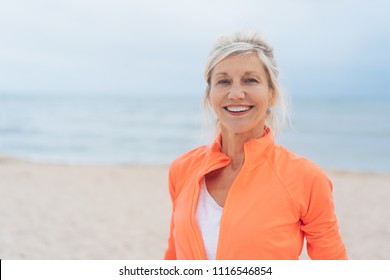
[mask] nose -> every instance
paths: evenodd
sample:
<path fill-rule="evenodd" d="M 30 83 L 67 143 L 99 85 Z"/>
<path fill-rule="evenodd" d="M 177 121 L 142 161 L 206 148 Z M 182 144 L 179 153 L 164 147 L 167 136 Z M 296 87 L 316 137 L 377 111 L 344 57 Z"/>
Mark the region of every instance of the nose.
<path fill-rule="evenodd" d="M 228 97 L 229 99 L 234 100 L 241 99 L 245 98 L 245 92 L 242 86 L 241 85 L 236 83 L 237 84 L 232 84 L 230 88 L 229 87 Z"/>

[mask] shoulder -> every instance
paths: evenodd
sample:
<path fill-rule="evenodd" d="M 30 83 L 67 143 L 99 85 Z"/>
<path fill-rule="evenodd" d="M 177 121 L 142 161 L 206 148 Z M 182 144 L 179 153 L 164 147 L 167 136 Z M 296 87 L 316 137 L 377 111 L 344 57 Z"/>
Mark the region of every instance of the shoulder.
<path fill-rule="evenodd" d="M 321 168 L 315 163 L 303 156 L 297 154 L 282 146 L 275 145 L 274 153 L 270 156 L 270 162 L 273 166 L 274 170 L 279 173 L 282 177 L 286 176 L 296 178 L 312 178 L 318 176 L 325 176 L 325 174 Z"/>
<path fill-rule="evenodd" d="M 331 190 L 332 186 L 331 182 L 323 170 L 315 163 L 305 157 L 299 155 L 282 146 L 276 145 L 274 151 L 269 157 L 269 162 L 272 166 L 272 168 L 281 182 L 289 193 L 294 197 L 303 195 L 304 196 L 310 194 L 314 188 L 326 188 Z"/>
<path fill-rule="evenodd" d="M 170 180 L 176 181 L 178 177 L 179 178 L 187 175 L 188 172 L 192 172 L 198 169 L 201 163 L 206 156 L 210 146 L 200 146 L 181 155 L 172 162 L 170 166 L 169 173 Z"/>
<path fill-rule="evenodd" d="M 201 160 L 206 156 L 208 148 L 208 146 L 200 146 L 181 155 L 177 158 L 171 163 L 171 169 L 176 169 L 184 166 L 188 166 L 193 164 Z"/>
<path fill-rule="evenodd" d="M 280 146 L 276 146 L 270 162 L 274 171 L 277 175 L 280 181 L 295 203 L 300 212 L 303 213 L 307 212 L 307 209 L 314 197 L 330 197 L 333 187 L 331 181 L 322 169 L 317 164 L 302 156 L 296 154 L 284 147 Z"/>

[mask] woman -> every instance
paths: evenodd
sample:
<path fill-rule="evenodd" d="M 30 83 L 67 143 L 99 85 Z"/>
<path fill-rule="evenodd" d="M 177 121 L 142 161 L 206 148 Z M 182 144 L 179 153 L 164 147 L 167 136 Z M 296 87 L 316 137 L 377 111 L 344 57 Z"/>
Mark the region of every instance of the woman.
<path fill-rule="evenodd" d="M 271 47 L 256 34 L 249 35 L 237 33 L 221 37 L 210 54 L 205 73 L 207 85 L 205 101 L 213 110 L 218 122 L 219 134 L 211 146 L 202 146 L 181 156 L 172 163 L 169 174 L 169 188 L 173 206 L 169 242 L 164 259 L 299 259 L 306 238 L 308 255 L 313 259 L 347 259 L 346 251 L 339 233 L 333 203 L 331 182 L 315 164 L 275 144 L 273 137 L 283 118 L 283 97 L 279 89 L 277 80 L 278 72 Z"/>

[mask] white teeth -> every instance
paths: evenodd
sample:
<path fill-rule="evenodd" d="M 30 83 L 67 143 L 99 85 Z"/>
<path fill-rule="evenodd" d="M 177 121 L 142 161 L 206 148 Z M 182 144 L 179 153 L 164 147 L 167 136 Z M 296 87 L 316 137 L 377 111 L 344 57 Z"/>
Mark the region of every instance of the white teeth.
<path fill-rule="evenodd" d="M 252 107 L 248 106 L 230 106 L 225 108 L 227 109 L 227 110 L 231 112 L 241 112 L 249 110 Z"/>

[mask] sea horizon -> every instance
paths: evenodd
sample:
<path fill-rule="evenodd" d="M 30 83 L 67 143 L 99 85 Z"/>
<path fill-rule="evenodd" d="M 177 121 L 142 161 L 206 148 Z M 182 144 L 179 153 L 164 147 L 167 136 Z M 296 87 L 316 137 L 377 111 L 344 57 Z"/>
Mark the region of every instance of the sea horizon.
<path fill-rule="evenodd" d="M 138 96 L 122 94 L 103 94 L 99 95 L 87 94 L 24 94 L 0 93 L 0 159 L 11 158 L 46 163 L 85 164 L 168 164 L 178 156 L 198 146 L 209 144 L 212 139 L 212 130 L 205 122 L 206 116 L 202 109 L 201 95 L 160 95 Z M 299 155 L 306 157 L 325 169 L 376 172 L 390 172 L 390 99 L 385 97 L 371 98 L 367 96 L 292 96 L 290 112 L 293 128 L 286 126 L 283 132 L 277 135 L 276 142 L 284 146 Z"/>

